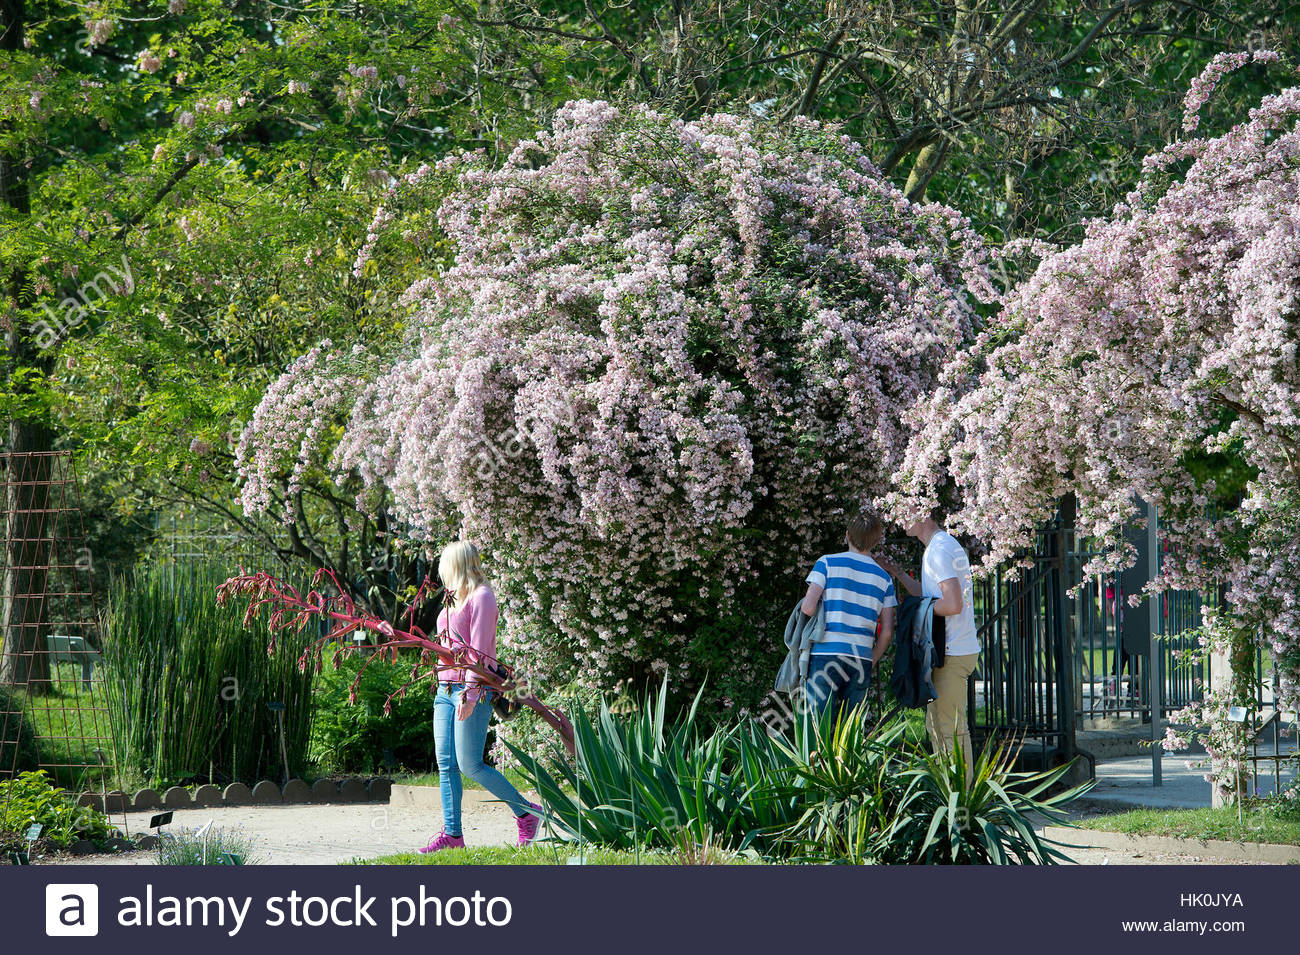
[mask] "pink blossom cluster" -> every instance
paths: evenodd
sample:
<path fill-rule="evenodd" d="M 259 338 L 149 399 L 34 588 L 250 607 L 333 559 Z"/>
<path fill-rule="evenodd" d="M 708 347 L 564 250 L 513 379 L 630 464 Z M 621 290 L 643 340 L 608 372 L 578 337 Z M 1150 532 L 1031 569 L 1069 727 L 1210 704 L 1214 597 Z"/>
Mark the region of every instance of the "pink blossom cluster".
<path fill-rule="evenodd" d="M 1143 185 L 1107 219 L 1089 222 L 1083 241 L 1045 258 L 1034 275 L 1007 295 L 1001 316 L 944 373 L 941 386 L 921 404 L 914 436 L 889 506 L 901 517 L 935 506 L 945 485 L 955 490 L 957 502 L 947 524 L 990 544 L 986 567 L 1012 556 L 1067 492 L 1077 494 L 1080 532 L 1116 545 L 1085 568 L 1085 573 L 1113 570 L 1132 562 L 1120 534 L 1139 497 L 1157 504 L 1166 565 L 1160 585 L 1191 588 L 1226 583 L 1232 625 L 1251 631 L 1276 659 L 1284 703 L 1300 701 L 1300 255 L 1300 86 L 1266 97 L 1246 120 L 1222 136 L 1176 143 L 1150 164 Z M 1208 506 L 1216 491 L 1212 482 L 1199 483 L 1184 461 L 1218 451 L 1240 456 L 1252 473 L 1241 506 L 1216 516 Z M 1239 57 L 1219 57 L 1195 87 L 1203 92 Z M 1181 177 L 1169 172 L 1173 158 L 1190 161 Z"/>
<path fill-rule="evenodd" d="M 355 78 L 361 80 L 363 86 L 373 86 L 377 84 L 378 80 L 378 68 L 372 65 L 360 66 L 351 63 L 347 68 L 350 75 Z"/>
<path fill-rule="evenodd" d="M 723 113 L 688 123 L 645 108 L 579 100 L 559 109 L 551 129 L 519 144 L 499 169 L 480 152 L 448 158 L 438 168 L 456 183 L 437 215 L 456 252 L 453 265 L 406 290 L 413 330 L 405 351 L 360 388 L 341 387 L 324 349 L 311 352 L 267 392 L 240 446 L 245 507 L 269 507 L 272 489 L 299 481 L 346 404 L 349 416 L 331 457 L 334 470 L 390 494 L 397 513 L 412 527 L 439 527 L 457 513 L 468 536 L 486 548 L 514 652 L 541 675 L 607 686 L 630 674 L 702 677 L 705 627 L 742 617 L 754 626 L 723 648 L 733 683 L 765 689 L 788 604 L 812 560 L 841 537 L 844 511 L 883 494 L 908 442 L 903 420 L 977 325 L 969 290 L 993 296 L 980 242 L 964 217 L 948 207 L 907 202 L 848 137 L 804 120 L 781 132 Z M 401 224 L 381 206 L 355 268 L 363 266 L 378 235 Z M 431 170 L 395 181 L 393 190 L 410 187 Z"/>
<path fill-rule="evenodd" d="M 1161 743 L 1164 750 L 1172 752 L 1186 751 L 1194 740 L 1206 751 L 1203 757 L 1185 760 L 1188 769 L 1204 769 L 1203 779 L 1211 783 L 1225 801 L 1231 803 L 1242 793 L 1249 792 L 1251 773 L 1245 752 L 1246 726 L 1228 718 L 1235 702 L 1230 694 L 1212 689 L 1202 701 L 1192 704 L 1172 716 L 1179 723 L 1200 727 L 1196 731 L 1181 733 L 1170 727 Z"/>
<path fill-rule="evenodd" d="M 294 497 L 302 490 L 305 477 L 312 468 L 324 468 L 328 453 L 322 449 L 332 425 L 341 414 L 346 414 L 367 379 L 364 350 L 357 346 L 350 351 L 332 350 L 332 343 L 327 339 L 296 360 L 286 372 L 269 387 L 247 427 L 241 432 L 236 450 L 237 469 L 241 478 L 241 503 L 249 513 L 269 510 L 278 491 L 281 495 L 281 517 L 287 525 L 295 520 Z"/>
<path fill-rule="evenodd" d="M 101 18 L 85 21 L 84 25 L 88 35 L 88 46 L 92 47 L 102 45 L 112 36 L 116 28 L 116 24 L 112 19 Z"/>
<path fill-rule="evenodd" d="M 194 109 L 195 114 L 206 112 L 230 114 L 233 110 L 234 106 L 234 102 L 228 98 L 223 97 L 211 100 L 205 99 L 200 99 L 195 102 Z"/>
<path fill-rule="evenodd" d="M 1208 100 L 1223 76 L 1251 62 L 1262 63 L 1278 62 L 1280 56 L 1272 50 L 1258 50 L 1251 52 L 1225 52 L 1216 55 L 1202 72 L 1190 85 L 1184 99 L 1183 132 L 1190 134 L 1199 127 L 1201 109 Z"/>

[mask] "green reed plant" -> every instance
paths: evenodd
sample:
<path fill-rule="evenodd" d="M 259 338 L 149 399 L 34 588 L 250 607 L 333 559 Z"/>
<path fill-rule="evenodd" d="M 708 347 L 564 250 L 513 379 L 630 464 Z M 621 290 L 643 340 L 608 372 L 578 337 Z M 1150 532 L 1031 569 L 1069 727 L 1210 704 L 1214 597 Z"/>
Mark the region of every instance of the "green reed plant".
<path fill-rule="evenodd" d="M 298 671 L 298 656 L 315 633 L 280 633 L 274 653 L 268 653 L 268 633 L 263 623 L 244 628 L 239 612 L 215 606 L 216 587 L 229 576 L 221 567 L 197 563 L 172 565 L 156 564 L 111 582 L 103 644 L 104 674 L 117 766 L 127 778 L 162 785 L 209 779 L 219 781 L 279 778 L 281 771 L 279 728 L 268 702 L 285 702 L 285 739 L 291 773 L 301 772 L 307 752 L 313 673 Z"/>

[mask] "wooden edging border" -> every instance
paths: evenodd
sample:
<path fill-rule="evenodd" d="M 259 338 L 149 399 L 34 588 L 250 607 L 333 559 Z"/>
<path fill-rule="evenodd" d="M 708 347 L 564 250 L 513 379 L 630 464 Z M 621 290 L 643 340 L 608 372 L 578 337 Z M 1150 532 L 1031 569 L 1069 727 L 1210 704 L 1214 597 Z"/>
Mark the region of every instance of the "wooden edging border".
<path fill-rule="evenodd" d="M 161 793 L 152 788 L 141 789 L 132 796 L 120 791 L 106 793 L 81 793 L 77 799 L 77 805 L 91 807 L 102 812 L 142 811 L 230 806 L 388 802 L 393 788 L 390 779 L 382 777 L 367 778 L 353 777 L 340 780 L 319 780 L 310 785 L 300 779 L 291 779 L 282 787 L 269 780 L 261 780 L 250 789 L 245 783 L 232 783 L 223 789 L 213 785 L 201 785 L 192 793 L 184 787 L 172 787 Z"/>
<path fill-rule="evenodd" d="M 1145 851 L 1195 855 L 1230 862 L 1259 862 L 1271 864 L 1300 864 L 1300 846 L 1169 837 L 1165 836 L 1133 835 L 1113 831 L 1052 826 L 1047 826 L 1041 831 L 1044 837 L 1071 847 L 1122 850 L 1140 849 Z"/>

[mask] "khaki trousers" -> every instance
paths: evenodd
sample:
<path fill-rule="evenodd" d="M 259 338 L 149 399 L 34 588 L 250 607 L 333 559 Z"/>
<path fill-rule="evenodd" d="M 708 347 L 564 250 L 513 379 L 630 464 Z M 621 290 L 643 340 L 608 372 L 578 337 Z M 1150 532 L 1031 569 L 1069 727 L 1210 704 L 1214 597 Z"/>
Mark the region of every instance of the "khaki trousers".
<path fill-rule="evenodd" d="M 947 657 L 943 667 L 931 671 L 936 697 L 926 708 L 926 725 L 934 752 L 948 752 L 954 738 L 961 744 L 964 753 L 968 786 L 973 778 L 973 756 L 967 716 L 968 680 L 975 670 L 979 653 Z"/>

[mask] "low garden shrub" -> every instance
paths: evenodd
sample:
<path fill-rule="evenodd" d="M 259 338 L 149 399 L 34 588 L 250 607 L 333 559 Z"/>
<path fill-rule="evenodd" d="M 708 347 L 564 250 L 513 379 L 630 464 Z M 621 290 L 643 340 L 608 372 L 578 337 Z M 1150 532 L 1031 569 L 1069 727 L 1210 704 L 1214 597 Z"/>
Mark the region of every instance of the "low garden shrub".
<path fill-rule="evenodd" d="M 228 830 L 207 828 L 198 830 L 179 828 L 165 831 L 160 838 L 158 849 L 158 864 L 163 865 L 188 866 L 214 866 L 251 864 L 257 861 L 252 837 L 238 829 Z"/>
<path fill-rule="evenodd" d="M 668 695 L 666 686 L 653 701 L 644 699 L 629 716 L 615 715 L 605 702 L 593 716 L 580 704 L 572 712 L 577 760 L 572 762 L 559 744 L 551 743 L 539 759 L 508 742 L 524 776 L 544 801 L 553 826 L 575 838 L 615 848 L 631 848 L 638 845 L 672 849 L 685 832 L 697 840 L 715 839 L 734 849 L 746 849 L 768 828 L 786 820 L 793 807 L 774 805 L 762 795 L 744 800 L 743 772 L 751 769 L 759 779 L 773 767 L 767 752 L 745 749 L 744 769 L 737 767 L 738 730 L 732 729 L 704 732 L 695 705 L 674 721 L 666 718 Z"/>
<path fill-rule="evenodd" d="M 329 772 L 366 773 L 380 771 L 385 751 L 391 752 L 395 769 L 424 773 L 435 765 L 432 723 L 433 701 L 427 682 L 413 687 L 403 696 L 392 699 L 390 716 L 383 711 L 390 695 L 410 679 L 411 663 L 374 660 L 366 666 L 352 698 L 352 684 L 367 658 L 354 654 L 347 654 L 336 671 L 328 665 L 317 676 L 313 690 L 313 715 L 308 755 L 319 770 Z"/>
<path fill-rule="evenodd" d="M 967 783 L 965 754 L 959 749 L 950 754 L 931 754 L 906 736 L 904 724 L 894 723 L 866 741 L 858 751 L 874 752 L 874 758 L 865 759 L 833 743 L 834 760 L 847 769 L 861 762 L 868 772 L 842 772 L 844 779 L 861 774 L 868 787 L 858 798 L 841 786 L 815 810 L 819 837 L 812 844 L 823 849 L 836 846 L 842 832 L 851 832 L 858 843 L 846 847 L 857 852 L 856 858 L 845 852 L 838 857 L 884 864 L 1051 864 L 1067 857 L 1036 833 L 1030 818 L 1034 812 L 1054 821 L 1064 821 L 1063 807 L 1090 786 L 1050 793 L 1068 770 L 1068 765 L 1046 772 L 1014 772 L 1015 749 L 1004 743 L 986 748 L 976 759 L 972 779 Z M 846 815 L 848 824 L 838 831 L 824 825 L 837 798 L 849 807 L 860 799 L 864 811 Z M 818 764 L 797 766 L 797 773 L 825 774 L 826 758 Z"/>
<path fill-rule="evenodd" d="M 655 699 L 642 701 L 630 715 L 615 714 L 606 703 L 591 717 L 581 706 L 574 713 L 576 760 L 555 743 L 536 756 L 511 746 L 525 776 L 544 802 L 551 825 L 567 837 L 622 850 L 640 845 L 669 851 L 687 842 L 776 861 L 876 863 L 1054 863 L 1063 856 L 1034 832 L 1030 814 L 1061 821 L 1064 807 L 1087 787 L 1048 794 L 1066 772 L 1066 767 L 1036 774 L 1013 771 L 1013 752 L 1003 745 L 981 754 L 968 787 L 962 755 L 932 756 L 909 735 L 904 719 L 871 726 L 858 710 L 837 720 L 832 713 L 776 735 L 754 719 L 706 730 L 697 715 L 698 703 L 676 719 L 667 719 L 667 687 Z"/>
<path fill-rule="evenodd" d="M 86 839 L 100 846 L 116 833 L 106 815 L 89 807 L 77 806 L 72 795 L 65 790 L 52 784 L 47 774 L 42 770 L 21 773 L 11 780 L 0 782 L 0 849 L 10 850 L 23 848 L 28 829 L 34 824 L 42 825 L 40 838 L 45 844 L 57 848 L 67 847 L 77 840 Z"/>

